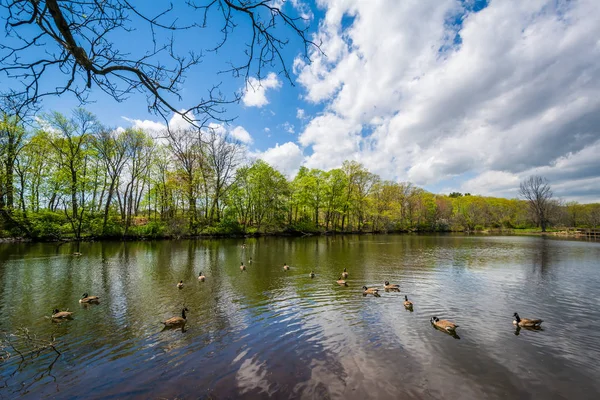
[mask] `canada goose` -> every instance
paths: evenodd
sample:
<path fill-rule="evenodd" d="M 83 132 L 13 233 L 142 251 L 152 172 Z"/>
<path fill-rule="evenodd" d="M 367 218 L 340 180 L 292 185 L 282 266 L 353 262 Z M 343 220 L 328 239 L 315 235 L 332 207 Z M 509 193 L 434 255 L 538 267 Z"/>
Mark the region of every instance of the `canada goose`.
<path fill-rule="evenodd" d="M 459 327 L 459 325 L 457 325 L 447 320 L 441 320 L 438 318 L 434 316 L 435 317 L 432 317 L 430 321 L 435 327 L 450 333 L 454 332 L 457 327 Z"/>
<path fill-rule="evenodd" d="M 367 296 L 365 295 L 371 294 L 376 297 L 380 297 L 380 295 L 378 293 L 378 289 L 376 288 L 369 288 L 365 286 L 362 287 L 363 291 L 363 295 Z"/>
<path fill-rule="evenodd" d="M 178 283 L 177 284 L 177 288 L 182 289 L 184 286 L 184 284 L 182 280 Z"/>
<path fill-rule="evenodd" d="M 349 274 L 348 273 L 346 268 L 345 267 L 342 273 L 342 278 L 344 278 L 344 279 L 348 277 Z"/>
<path fill-rule="evenodd" d="M 202 272 L 199 272 L 198 280 L 203 282 L 205 281 L 205 277 Z"/>
<path fill-rule="evenodd" d="M 309 275 L 310 278 L 314 278 L 316 276 L 314 272 L 312 270 Z"/>
<path fill-rule="evenodd" d="M 286 264 L 288 263 L 284 263 L 283 269 L 285 270 L 283 271 L 287 271 L 291 268 Z"/>
<path fill-rule="evenodd" d="M 342 276 L 340 276 L 336 282 L 338 285 L 343 286 L 348 286 L 345 280 L 342 279 Z"/>
<path fill-rule="evenodd" d="M 240 269 L 241 271 L 245 271 L 246 269 L 246 267 L 243 262 L 241 262 Z"/>
<path fill-rule="evenodd" d="M 59 311 L 58 309 L 54 309 L 52 313 L 52 319 L 72 319 L 73 312 L 63 311 Z"/>
<path fill-rule="evenodd" d="M 187 307 L 183 307 L 181 314 L 181 317 L 174 317 L 170 318 L 165 321 L 161 323 L 165 325 L 165 328 L 173 327 L 177 327 L 185 325 L 187 321 L 186 318 L 186 311 L 189 311 Z"/>
<path fill-rule="evenodd" d="M 403 303 L 404 307 L 407 308 L 411 308 L 413 307 L 413 303 L 410 301 L 408 299 L 407 295 L 405 295 L 405 301 Z"/>
<path fill-rule="evenodd" d="M 83 254 L 79 252 L 75 252 L 71 254 L 74 256 L 80 256 Z"/>
<path fill-rule="evenodd" d="M 518 326 L 521 327 L 539 327 L 543 321 L 544 320 L 538 319 L 529 319 L 523 318 L 522 320 L 516 312 L 514 314 L 515 320 L 513 320 L 513 324 Z"/>
<path fill-rule="evenodd" d="M 81 299 L 79 299 L 79 303 L 95 303 L 95 304 L 99 303 L 99 297 L 97 296 L 89 296 L 87 292 L 83 294 Z"/>
<path fill-rule="evenodd" d="M 252 257 L 250 257 L 249 262 L 248 260 L 249 264 L 251 264 L 253 263 Z"/>
<path fill-rule="evenodd" d="M 390 284 L 389 281 L 385 281 L 384 284 L 384 288 L 386 291 L 389 290 L 395 291 L 399 291 L 400 289 L 399 285 L 395 284 Z"/>

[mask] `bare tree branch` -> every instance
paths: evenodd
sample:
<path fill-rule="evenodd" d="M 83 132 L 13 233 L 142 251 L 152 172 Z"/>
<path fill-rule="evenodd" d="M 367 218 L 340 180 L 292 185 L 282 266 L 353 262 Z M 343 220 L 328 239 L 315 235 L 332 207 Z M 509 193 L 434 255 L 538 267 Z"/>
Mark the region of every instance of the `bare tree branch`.
<path fill-rule="evenodd" d="M 240 25 L 251 30 L 242 62 L 232 63 L 221 71 L 246 80 L 255 75 L 259 79 L 266 75 L 263 71 L 267 68 L 276 68 L 293 84 L 283 50 L 290 40 L 284 36 L 287 31 L 300 40 L 304 48 L 303 58 L 308 59 L 310 49 L 320 47 L 309 39 L 308 24 L 303 18 L 290 16 L 267 0 L 188 0 L 186 4 L 176 7 L 171 3 L 151 16 L 141 11 L 141 6 L 132 4 L 132 0 L 105 0 L 101 1 L 81 0 L 0 0 L 0 15 L 5 21 L 6 40 L 0 43 L 0 71 L 11 83 L 0 96 L 1 108 L 9 114 L 21 116 L 39 110 L 41 100 L 48 96 L 73 95 L 83 104 L 89 101 L 89 95 L 94 88 L 98 88 L 119 102 L 127 100 L 131 94 L 138 92 L 146 95 L 148 110 L 168 120 L 174 112 L 198 127 L 205 127 L 212 121 L 226 122 L 232 119 L 226 115 L 226 105 L 240 100 L 239 92 L 227 99 L 217 83 L 192 107 L 182 107 L 176 103 L 182 102 L 180 91 L 189 72 L 202 61 L 204 50 L 217 52 L 227 41 L 230 33 Z M 200 31 L 215 21 L 223 36 L 215 43 L 201 43 L 202 48 L 182 54 L 175 33 L 179 31 Z M 141 55 L 133 55 L 123 51 L 118 39 L 144 25 L 149 30 L 151 42 Z M 199 14 L 199 21 L 180 25 L 176 14 L 182 12 L 181 7 Z"/>

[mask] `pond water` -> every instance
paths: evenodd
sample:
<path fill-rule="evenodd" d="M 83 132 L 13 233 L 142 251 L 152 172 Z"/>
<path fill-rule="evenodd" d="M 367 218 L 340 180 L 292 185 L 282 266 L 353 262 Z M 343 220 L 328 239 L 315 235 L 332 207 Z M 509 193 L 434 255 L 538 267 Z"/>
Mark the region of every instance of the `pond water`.
<path fill-rule="evenodd" d="M 0 330 L 5 333 L 24 327 L 41 339 L 55 336 L 61 356 L 49 350 L 21 364 L 17 355 L 1 363 L 0 398 L 180 398 L 255 398 L 500 399 L 591 399 L 600 397 L 600 243 L 527 237 L 381 235 L 295 238 L 138 242 L 124 243 L 0 244 Z M 512 313 L 543 319 L 542 330 L 514 330 Z M 186 330 L 163 330 L 160 321 L 179 315 L 184 304 L 188 309 Z M 384 279 L 401 285 L 400 293 L 380 291 L 381 297 L 362 296 L 362 285 L 382 287 Z M 434 315 L 458 323 L 457 338 L 435 329 L 428 320 Z M 49 318 L 54 307 L 74 312 L 73 320 L 56 323 Z M 102 298 L 99 305 L 82 306 L 77 301 L 85 291 Z M 348 287 L 337 286 L 336 280 L 344 267 L 349 270 Z M 404 294 L 415 304 L 412 313 L 403 307 Z M 195 279 L 201 270 L 207 278 L 204 283 Z M 247 264 L 247 272 L 240 272 L 240 260 Z M 184 289 L 175 288 L 179 280 L 184 280 Z M 285 262 L 292 268 L 286 272 L 282 267 Z M 309 279 L 311 268 L 317 276 Z"/>

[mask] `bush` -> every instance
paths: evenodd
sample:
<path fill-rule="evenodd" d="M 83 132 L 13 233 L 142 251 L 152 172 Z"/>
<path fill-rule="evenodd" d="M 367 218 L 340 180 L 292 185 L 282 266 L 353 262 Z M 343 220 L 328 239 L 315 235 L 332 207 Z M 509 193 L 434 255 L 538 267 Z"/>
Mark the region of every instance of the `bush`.
<path fill-rule="evenodd" d="M 31 236 L 36 239 L 47 240 L 51 239 L 56 240 L 62 238 L 65 224 L 68 224 L 66 217 L 62 214 L 46 210 L 41 211 L 30 215 L 29 219 L 31 223 Z"/>

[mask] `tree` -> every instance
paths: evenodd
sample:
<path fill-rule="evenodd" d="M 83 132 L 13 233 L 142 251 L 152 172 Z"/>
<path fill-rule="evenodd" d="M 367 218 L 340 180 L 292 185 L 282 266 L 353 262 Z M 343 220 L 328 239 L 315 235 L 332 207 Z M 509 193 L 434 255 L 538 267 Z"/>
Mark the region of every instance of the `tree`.
<path fill-rule="evenodd" d="M 553 194 L 547 179 L 537 175 L 533 175 L 521 182 L 519 194 L 528 203 L 530 211 L 535 218 L 537 223 L 541 228 L 545 233 L 549 220 L 550 213 L 554 205 L 552 202 L 552 198 Z"/>
<path fill-rule="evenodd" d="M 302 18 L 290 16 L 273 2 L 261 0 L 194 0 L 173 3 L 152 15 L 146 12 L 145 4 L 133 5 L 131 0 L 108 0 L 98 1 L 76 0 L 0 0 L 0 17 L 6 21 L 5 30 L 7 37 L 0 46 L 0 71 L 9 78 L 10 86 L 0 97 L 7 113 L 17 116 L 36 109 L 43 98 L 71 93 L 84 104 L 95 86 L 117 101 L 124 101 L 134 92 L 145 93 L 149 110 L 168 119 L 173 112 L 199 127 L 211 120 L 224 120 L 225 105 L 239 98 L 239 93 L 229 100 L 219 91 L 219 85 L 212 86 L 207 95 L 184 111 L 174 101 L 181 101 L 180 90 L 186 78 L 208 53 L 214 54 L 225 45 L 230 34 L 237 30 L 246 29 L 247 42 L 238 44 L 243 52 L 241 57 L 232 57 L 233 63 L 220 71 L 244 77 L 247 82 L 251 74 L 260 79 L 266 75 L 266 67 L 277 67 L 289 81 L 289 67 L 284 60 L 284 49 L 290 38 L 282 36 L 286 31 L 300 39 L 304 47 L 304 56 L 307 60 L 310 48 L 319 47 L 309 39 L 307 22 Z M 184 32 L 190 32 L 198 37 L 215 37 L 204 32 L 208 29 L 216 27 L 222 35 L 211 42 L 188 41 L 180 35 Z M 138 31 L 137 51 L 131 52 L 118 40 L 125 35 L 131 35 Z M 179 23 L 180 19 L 189 23 Z"/>

